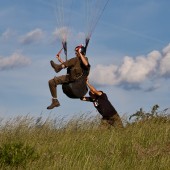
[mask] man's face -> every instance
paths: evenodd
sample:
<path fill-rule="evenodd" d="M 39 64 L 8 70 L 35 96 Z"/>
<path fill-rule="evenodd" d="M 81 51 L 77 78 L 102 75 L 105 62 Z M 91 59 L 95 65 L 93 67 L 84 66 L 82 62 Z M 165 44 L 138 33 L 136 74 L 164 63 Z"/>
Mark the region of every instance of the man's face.
<path fill-rule="evenodd" d="M 79 53 L 78 52 L 79 48 L 75 48 L 75 55 L 79 57 L 80 57 Z"/>

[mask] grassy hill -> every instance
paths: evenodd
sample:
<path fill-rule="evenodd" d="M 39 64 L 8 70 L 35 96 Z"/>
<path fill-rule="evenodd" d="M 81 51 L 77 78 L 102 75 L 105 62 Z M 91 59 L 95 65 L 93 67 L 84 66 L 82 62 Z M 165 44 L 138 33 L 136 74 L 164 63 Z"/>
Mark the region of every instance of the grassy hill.
<path fill-rule="evenodd" d="M 170 120 L 168 115 L 157 115 L 153 110 L 148 114 L 141 110 L 132 116 L 135 118 L 132 122 L 126 121 L 124 129 L 116 129 L 112 128 L 108 129 L 102 129 L 98 127 L 99 118 L 87 119 L 83 118 L 70 120 L 67 124 L 61 126 L 56 121 L 50 120 L 43 122 L 40 120 L 34 120 L 34 118 L 22 117 L 7 121 L 5 124 L 0 124 L 0 169 L 9 169 L 54 170 L 62 169 L 69 170 L 143 170 L 147 169 L 152 170 L 166 170 L 170 169 Z"/>

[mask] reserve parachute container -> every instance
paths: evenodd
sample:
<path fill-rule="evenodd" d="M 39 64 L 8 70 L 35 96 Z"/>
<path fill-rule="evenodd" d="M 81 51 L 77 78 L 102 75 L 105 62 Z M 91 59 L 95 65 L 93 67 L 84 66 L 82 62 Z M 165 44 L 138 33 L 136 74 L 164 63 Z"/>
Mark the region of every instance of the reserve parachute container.
<path fill-rule="evenodd" d="M 88 91 L 88 89 L 86 83 L 86 78 L 85 76 L 81 76 L 81 77 L 76 80 L 76 81 L 68 83 L 63 84 L 62 87 L 63 92 L 70 98 L 80 98 L 84 96 L 85 96 Z"/>

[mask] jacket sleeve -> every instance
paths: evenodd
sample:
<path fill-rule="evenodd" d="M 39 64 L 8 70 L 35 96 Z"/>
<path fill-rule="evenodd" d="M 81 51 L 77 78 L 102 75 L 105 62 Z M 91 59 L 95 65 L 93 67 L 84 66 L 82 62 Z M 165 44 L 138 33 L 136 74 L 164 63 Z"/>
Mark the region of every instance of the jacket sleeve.
<path fill-rule="evenodd" d="M 63 63 L 66 67 L 73 67 L 75 64 L 77 60 L 76 58 L 72 58 Z"/>

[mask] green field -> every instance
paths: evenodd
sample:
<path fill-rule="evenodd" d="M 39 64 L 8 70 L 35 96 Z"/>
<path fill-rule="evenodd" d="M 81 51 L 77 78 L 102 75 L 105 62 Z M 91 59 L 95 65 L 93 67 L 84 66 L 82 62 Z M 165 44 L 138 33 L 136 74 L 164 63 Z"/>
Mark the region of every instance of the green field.
<path fill-rule="evenodd" d="M 117 129 L 111 128 L 102 129 L 98 127 L 98 118 L 86 118 L 82 116 L 81 118 L 73 119 L 62 126 L 59 122 L 48 119 L 45 122 L 37 119 L 28 117 L 30 116 L 13 119 L 0 124 L 0 169 L 9 170 L 14 169 L 47 170 L 58 170 L 62 169 L 69 170 L 132 170 L 170 170 L 170 120 L 168 115 L 157 115 L 151 112 L 149 116 L 141 110 L 134 115 L 134 121 L 129 122 L 129 120 L 124 121 L 125 127 L 124 129 Z M 141 116 L 140 112 L 141 112 L 148 116 Z"/>

